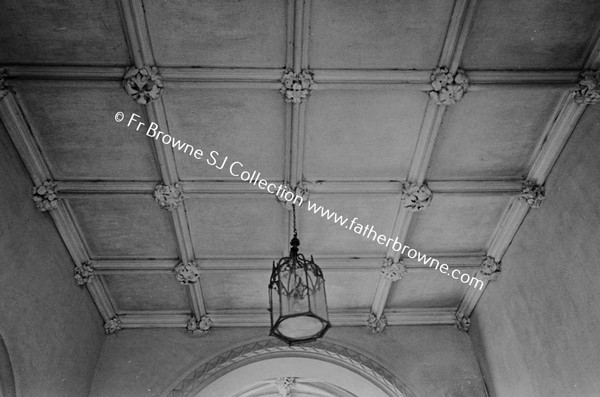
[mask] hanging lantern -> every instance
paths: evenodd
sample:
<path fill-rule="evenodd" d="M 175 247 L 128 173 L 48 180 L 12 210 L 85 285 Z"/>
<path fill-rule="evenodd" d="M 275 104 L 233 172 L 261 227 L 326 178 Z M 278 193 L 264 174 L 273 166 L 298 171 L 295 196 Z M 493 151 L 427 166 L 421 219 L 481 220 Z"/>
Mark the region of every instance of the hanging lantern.
<path fill-rule="evenodd" d="M 271 324 L 270 334 L 290 344 L 315 340 L 323 336 L 330 327 L 326 300 L 325 283 L 322 272 L 311 256 L 310 260 L 306 259 L 299 251 L 300 242 L 297 236 L 295 206 L 292 206 L 294 235 L 290 243 L 291 247 L 289 256 L 280 259 L 276 265 L 274 261 L 269 285 Z"/>

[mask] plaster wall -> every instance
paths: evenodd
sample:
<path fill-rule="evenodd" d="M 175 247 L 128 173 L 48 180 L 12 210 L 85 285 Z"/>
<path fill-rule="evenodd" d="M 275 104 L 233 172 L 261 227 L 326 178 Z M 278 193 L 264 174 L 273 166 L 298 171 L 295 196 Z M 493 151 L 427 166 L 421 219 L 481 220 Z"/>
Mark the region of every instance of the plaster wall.
<path fill-rule="evenodd" d="M 102 350 L 91 394 L 92 397 L 127 396 L 157 396 L 168 390 L 169 386 L 194 366 L 241 345 L 265 339 L 269 331 L 264 328 L 215 328 L 205 335 L 193 338 L 182 329 L 170 329 L 124 330 L 107 338 Z M 332 327 L 325 339 L 335 343 L 344 345 L 379 362 L 396 375 L 418 396 L 486 396 L 485 391 L 475 356 L 468 335 L 450 326 L 407 326 L 403 327 L 387 327 L 383 334 L 371 334 L 366 327 Z"/>
<path fill-rule="evenodd" d="M 470 334 L 491 396 L 597 396 L 600 389 L 600 278 L 600 107 L 589 106 L 560 156 L 546 183 L 546 199 L 539 208 L 530 211 L 503 259 L 500 280 L 490 283 L 474 312 Z"/>
<path fill-rule="evenodd" d="M 31 197 L 32 183 L 3 125 L 0 123 L 0 201 L 0 297 L 0 333 L 5 342 L 13 369 L 18 397 L 88 396 L 97 360 L 104 337 L 101 318 L 87 291 L 76 286 L 73 279 L 73 263 L 49 215 L 36 210 Z"/>

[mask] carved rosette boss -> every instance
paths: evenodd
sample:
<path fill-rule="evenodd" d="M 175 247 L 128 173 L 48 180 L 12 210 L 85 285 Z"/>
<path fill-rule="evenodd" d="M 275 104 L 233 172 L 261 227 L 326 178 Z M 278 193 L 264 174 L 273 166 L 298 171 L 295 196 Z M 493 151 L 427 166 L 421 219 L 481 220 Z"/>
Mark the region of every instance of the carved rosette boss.
<path fill-rule="evenodd" d="M 58 198 L 56 192 L 56 184 L 48 179 L 40 185 L 33 187 L 33 200 L 38 210 L 42 212 L 49 211 L 56 209 L 58 205 Z"/>
<path fill-rule="evenodd" d="M 74 278 L 78 286 L 82 286 L 86 284 L 93 278 L 94 274 L 93 261 L 86 261 L 74 267 Z"/>
<path fill-rule="evenodd" d="M 112 334 L 116 333 L 117 331 L 121 330 L 121 322 L 117 315 L 111 319 L 106 322 L 104 326 L 105 334 L 109 335 Z"/>
<path fill-rule="evenodd" d="M 123 77 L 123 86 L 128 94 L 133 98 L 133 100 L 141 104 L 146 104 L 158 98 L 163 90 L 162 78 L 158 72 L 158 69 L 154 66 L 143 66 L 140 70 L 133 65 Z"/>
<path fill-rule="evenodd" d="M 313 83 L 313 73 L 307 70 L 304 70 L 299 73 L 295 73 L 294 71 L 289 70 L 283 73 L 281 81 L 282 85 L 283 85 L 280 91 L 283 95 L 286 102 L 291 103 L 298 104 L 308 97 Z"/>
<path fill-rule="evenodd" d="M 278 378 L 275 383 L 277 387 L 280 396 L 285 397 L 289 397 L 296 384 L 296 378 L 292 377 L 281 377 L 283 378 Z"/>
<path fill-rule="evenodd" d="M 430 205 L 432 200 L 432 193 L 426 183 L 419 185 L 415 183 L 404 183 L 402 187 L 402 193 L 401 198 L 403 202 L 403 206 L 410 211 L 416 212 L 422 210 Z"/>
<path fill-rule="evenodd" d="M 468 87 L 469 81 L 464 71 L 459 69 L 453 76 L 446 67 L 440 67 L 433 72 L 430 78 L 432 90 L 429 93 L 430 98 L 438 105 L 452 105 L 460 101 L 466 92 Z"/>
<path fill-rule="evenodd" d="M 0 68 L 0 100 L 4 98 L 10 91 L 9 86 L 8 88 L 7 80 L 8 76 L 6 71 L 4 68 Z"/>
<path fill-rule="evenodd" d="M 521 192 L 518 199 L 524 201 L 533 208 L 538 208 L 541 204 L 545 197 L 545 189 L 543 185 L 538 185 L 530 181 L 524 181 L 523 183 Z"/>
<path fill-rule="evenodd" d="M 195 261 L 191 261 L 186 263 L 181 262 L 176 266 L 174 270 L 176 277 L 177 281 L 184 285 L 194 284 L 198 281 L 200 273 L 199 267 Z"/>
<path fill-rule="evenodd" d="M 212 321 L 207 315 L 203 315 L 198 321 L 193 315 L 188 321 L 186 327 L 188 332 L 193 335 L 196 336 L 202 335 L 209 331 L 212 326 Z"/>
<path fill-rule="evenodd" d="M 295 196 L 298 196 L 302 198 L 302 203 L 307 201 L 310 194 L 308 188 L 304 183 L 300 183 L 296 185 L 295 189 L 291 189 L 291 188 L 287 182 L 284 186 L 286 192 L 293 192 Z M 291 202 L 282 197 L 285 193 L 281 195 L 275 195 L 276 200 L 288 211 L 292 211 L 292 206 L 294 199 Z"/>
<path fill-rule="evenodd" d="M 581 74 L 581 78 L 578 83 L 580 87 L 574 93 L 574 101 L 579 104 L 595 104 L 600 103 L 600 70 L 598 71 L 586 71 Z"/>
<path fill-rule="evenodd" d="M 171 211 L 175 210 L 183 201 L 184 197 L 181 183 L 177 182 L 177 183 L 170 185 L 165 185 L 161 184 L 157 185 L 154 191 L 153 195 L 155 200 L 161 208 Z"/>
<path fill-rule="evenodd" d="M 487 256 L 480 266 L 479 274 L 489 280 L 496 280 L 501 272 L 501 263 L 495 260 L 493 257 Z"/>
<path fill-rule="evenodd" d="M 397 281 L 403 278 L 407 271 L 402 259 L 396 262 L 394 262 L 392 258 L 386 258 L 383 264 L 381 272 L 384 278 L 393 282 Z"/>
<path fill-rule="evenodd" d="M 369 329 L 372 333 L 380 333 L 384 330 L 387 325 L 387 321 L 386 316 L 382 314 L 380 318 L 376 318 L 378 317 L 373 313 L 370 313 L 369 317 L 367 320 L 366 324 Z"/>
<path fill-rule="evenodd" d="M 464 332 L 468 332 L 471 323 L 470 319 L 466 314 L 461 311 L 456 311 L 455 316 L 454 324 L 457 329 Z"/>

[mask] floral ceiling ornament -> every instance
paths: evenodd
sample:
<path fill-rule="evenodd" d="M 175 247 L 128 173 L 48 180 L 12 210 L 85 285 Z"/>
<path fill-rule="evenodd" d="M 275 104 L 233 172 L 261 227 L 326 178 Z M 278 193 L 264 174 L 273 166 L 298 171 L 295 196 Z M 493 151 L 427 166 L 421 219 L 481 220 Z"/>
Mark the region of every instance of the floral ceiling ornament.
<path fill-rule="evenodd" d="M 407 209 L 414 212 L 422 210 L 430 205 L 432 200 L 432 193 L 426 183 L 419 185 L 415 183 L 411 183 L 405 182 L 402 186 L 402 193 L 401 198 L 403 202 L 403 206 Z"/>
<path fill-rule="evenodd" d="M 366 323 L 367 327 L 370 329 L 371 333 L 381 333 L 387 325 L 387 321 L 386 316 L 382 314 L 380 318 L 378 319 L 376 315 L 374 313 L 370 313 L 369 317 Z"/>
<path fill-rule="evenodd" d="M 162 78 L 158 72 L 158 69 L 154 66 L 145 66 L 139 69 L 134 66 L 133 65 L 123 77 L 123 86 L 129 95 L 137 102 L 141 104 L 146 104 L 158 98 L 163 90 Z"/>
<path fill-rule="evenodd" d="M 182 187 L 182 183 L 178 182 L 171 185 L 165 185 L 161 184 L 157 185 L 154 191 L 153 195 L 156 201 L 160 206 L 160 207 L 169 211 L 173 211 L 175 209 L 183 202 L 184 198 Z"/>
<path fill-rule="evenodd" d="M 522 185 L 522 189 L 518 199 L 524 201 L 533 208 L 538 208 L 541 204 L 545 197 L 545 189 L 543 185 L 538 185 L 530 181 L 524 181 Z"/>
<path fill-rule="evenodd" d="M 118 316 L 116 316 L 106 322 L 104 326 L 105 334 L 109 335 L 113 334 L 122 329 L 121 326 L 121 322 Z"/>
<path fill-rule="evenodd" d="M 283 75 L 281 81 L 283 87 L 279 90 L 283 94 L 285 102 L 297 104 L 300 103 L 309 96 L 312 84 L 313 84 L 313 73 L 307 70 L 297 73 L 291 70 L 287 70 Z"/>
<path fill-rule="evenodd" d="M 195 261 L 190 261 L 186 263 L 181 262 L 176 266 L 174 270 L 176 277 L 177 281 L 184 285 L 194 284 L 198 281 L 200 273 L 199 267 Z"/>
<path fill-rule="evenodd" d="M 42 212 L 54 210 L 58 207 L 58 199 L 56 191 L 56 184 L 49 180 L 48 180 L 39 185 L 33 188 L 33 200 L 38 210 Z"/>
<path fill-rule="evenodd" d="M 438 105 L 452 105 L 460 101 L 466 92 L 467 90 L 469 81 L 464 71 L 459 69 L 454 76 L 449 71 L 447 67 L 438 67 L 432 74 L 430 78 L 432 90 L 429 93 L 430 98 Z"/>
<path fill-rule="evenodd" d="M 281 377 L 283 378 L 278 378 L 275 383 L 279 392 L 280 396 L 285 397 L 291 396 L 291 393 L 296 384 L 296 378 L 292 377 Z"/>
<path fill-rule="evenodd" d="M 461 311 L 456 311 L 455 316 L 454 324 L 457 329 L 461 331 L 468 332 L 471 322 L 469 317 Z"/>
<path fill-rule="evenodd" d="M 292 204 L 295 200 L 295 198 L 293 200 L 289 201 L 284 198 L 285 192 L 294 192 L 294 197 L 302 197 L 302 203 L 307 201 L 310 193 L 306 184 L 302 183 L 298 183 L 294 189 L 291 188 L 289 184 L 285 183 L 284 186 L 284 192 L 280 195 L 275 194 L 276 199 L 287 211 L 292 211 Z"/>
<path fill-rule="evenodd" d="M 198 322 L 195 316 L 192 316 L 187 322 L 187 331 L 191 334 L 195 336 L 203 335 L 210 330 L 212 326 L 212 321 L 207 315 L 203 315 Z"/>
<path fill-rule="evenodd" d="M 396 262 L 393 261 L 393 258 L 386 258 L 383 264 L 381 272 L 386 279 L 394 282 L 399 280 L 403 278 L 407 271 L 402 259 L 401 258 Z"/>
<path fill-rule="evenodd" d="M 581 78 L 578 83 L 580 87 L 574 91 L 574 101 L 579 104 L 593 104 L 600 103 L 600 70 L 596 71 L 585 71 L 581 74 Z"/>
<path fill-rule="evenodd" d="M 74 278 L 78 286 L 82 286 L 86 284 L 93 278 L 94 274 L 93 261 L 86 261 L 74 267 Z"/>
<path fill-rule="evenodd" d="M 497 261 L 491 256 L 487 256 L 480 266 L 480 274 L 486 277 L 490 280 L 496 280 L 501 272 L 501 263 Z"/>

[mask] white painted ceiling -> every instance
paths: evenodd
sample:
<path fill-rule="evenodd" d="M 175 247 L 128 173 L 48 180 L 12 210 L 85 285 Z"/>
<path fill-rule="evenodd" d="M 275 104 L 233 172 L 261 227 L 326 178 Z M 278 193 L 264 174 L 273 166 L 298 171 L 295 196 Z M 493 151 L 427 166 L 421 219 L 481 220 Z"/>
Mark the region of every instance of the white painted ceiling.
<path fill-rule="evenodd" d="M 268 325 L 268 282 L 272 261 L 287 253 L 290 214 L 272 196 L 185 154 L 171 152 L 142 134 L 113 121 L 115 112 L 136 113 L 190 144 L 226 155 L 273 182 L 306 183 L 311 199 L 351 218 L 355 216 L 387 236 L 401 236 L 408 245 L 473 275 L 487 254 L 500 260 L 518 225 L 510 218 L 524 178 L 542 183 L 573 125 L 557 125 L 582 70 L 597 66 L 600 5 L 596 0 L 434 1 L 335 1 L 331 0 L 189 1 L 132 0 L 92 2 L 68 0 L 57 3 L 12 0 L 4 2 L 0 20 L 0 60 L 26 120 L 29 133 L 59 190 L 63 211 L 76 237 L 59 228 L 76 260 L 91 259 L 97 272 L 93 294 L 105 319 L 119 315 L 123 327 L 184 326 L 189 315 L 209 315 L 215 326 Z M 405 257 L 408 274 L 392 285 L 387 299 L 376 298 L 382 261 L 394 252 L 306 211 L 298 211 L 302 253 L 312 254 L 325 273 L 331 318 L 334 324 L 363 324 L 371 310 L 383 310 L 390 324 L 450 324 L 458 307 L 471 311 L 480 295 L 468 296 L 469 287 Z M 162 96 L 150 105 L 138 105 L 122 89 L 121 78 L 130 65 L 156 65 L 165 82 Z M 438 65 L 464 69 L 471 83 L 461 103 L 440 107 L 429 100 L 429 76 Z M 281 76 L 286 69 L 312 70 L 315 81 L 310 97 L 301 105 L 286 104 L 279 90 Z M 412 215 L 401 211 L 401 183 L 426 181 L 433 192 L 432 206 Z M 156 184 L 181 181 L 186 199 L 180 210 L 170 213 L 160 208 L 151 196 Z M 179 285 L 172 271 L 179 260 L 196 260 L 201 270 L 199 283 L 192 287 Z"/>

